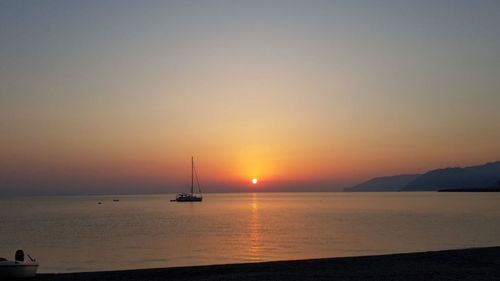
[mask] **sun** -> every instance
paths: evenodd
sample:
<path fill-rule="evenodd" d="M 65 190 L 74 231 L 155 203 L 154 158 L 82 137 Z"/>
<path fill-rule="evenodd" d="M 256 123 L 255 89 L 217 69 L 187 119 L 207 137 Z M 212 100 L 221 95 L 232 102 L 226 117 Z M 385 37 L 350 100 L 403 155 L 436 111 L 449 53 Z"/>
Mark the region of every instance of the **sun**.
<path fill-rule="evenodd" d="M 258 179 L 256 178 L 254 178 L 251 180 L 252 184 L 256 185 L 258 183 Z"/>

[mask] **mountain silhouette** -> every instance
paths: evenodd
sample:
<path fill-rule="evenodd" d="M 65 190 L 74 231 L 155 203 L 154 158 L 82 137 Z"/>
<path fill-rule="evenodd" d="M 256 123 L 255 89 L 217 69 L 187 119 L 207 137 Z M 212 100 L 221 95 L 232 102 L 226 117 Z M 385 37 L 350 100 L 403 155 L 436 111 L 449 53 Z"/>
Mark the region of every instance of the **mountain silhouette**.
<path fill-rule="evenodd" d="M 421 175 L 417 174 L 413 174 L 411 175 L 401 175 L 380 177 L 374 178 L 360 184 L 356 185 L 352 187 L 345 188 L 344 191 L 355 192 L 385 191 L 399 191 L 403 189 L 409 183 Z"/>
<path fill-rule="evenodd" d="M 367 181 L 349 188 L 345 188 L 344 191 L 434 191 L 448 189 L 468 189 L 472 190 L 500 188 L 500 161 L 489 163 L 481 165 L 466 167 L 454 167 L 432 170 L 420 175 L 401 175 L 385 177 L 378 177 Z"/>
<path fill-rule="evenodd" d="M 498 162 L 488 163 L 483 165 L 467 167 L 463 168 L 457 167 L 433 170 L 422 175 L 409 183 L 406 187 L 401 190 L 405 191 L 433 191 L 443 189 L 463 189 L 486 188 L 493 188 L 498 187 L 498 182 L 500 179 L 500 161 Z"/>

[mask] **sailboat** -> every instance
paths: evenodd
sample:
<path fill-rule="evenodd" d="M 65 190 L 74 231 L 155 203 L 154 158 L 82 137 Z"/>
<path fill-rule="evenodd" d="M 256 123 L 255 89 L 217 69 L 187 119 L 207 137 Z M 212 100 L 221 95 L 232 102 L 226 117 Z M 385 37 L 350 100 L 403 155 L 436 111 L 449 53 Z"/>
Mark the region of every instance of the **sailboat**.
<path fill-rule="evenodd" d="M 175 200 L 171 200 L 171 201 L 180 202 L 201 202 L 203 199 L 197 173 L 194 164 L 194 160 L 192 156 L 191 159 L 191 186 L 190 193 L 180 193 L 177 195 Z M 199 196 L 194 194 L 194 179 L 196 179 L 197 186 L 199 194 Z"/>

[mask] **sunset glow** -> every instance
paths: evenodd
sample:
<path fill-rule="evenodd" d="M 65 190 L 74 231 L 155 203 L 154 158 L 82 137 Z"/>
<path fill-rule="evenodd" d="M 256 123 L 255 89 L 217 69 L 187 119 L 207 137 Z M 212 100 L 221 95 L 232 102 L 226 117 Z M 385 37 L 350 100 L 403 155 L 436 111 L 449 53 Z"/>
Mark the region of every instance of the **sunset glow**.
<path fill-rule="evenodd" d="M 207 191 L 221 192 L 246 191 L 248 180 L 257 176 L 266 179 L 266 190 L 336 191 L 376 176 L 416 173 L 449 166 L 467 166 L 496 160 L 500 154 L 500 125 L 499 96 L 500 63 L 496 60 L 500 46 L 497 34 L 500 21 L 495 8 L 488 9 L 471 1 L 458 8 L 456 16 L 443 4 L 428 10 L 421 2 L 382 4 L 377 2 L 319 1 L 312 4 L 307 1 L 235 1 L 230 4 L 218 1 L 166 1 L 125 4 L 117 0 L 118 9 L 98 1 L 88 4 L 62 0 L 56 4 L 28 5 L 20 1 L 9 1 L 0 8 L 2 73 L 0 77 L 0 113 L 2 137 L 0 141 L 0 191 L 7 193 L 157 193 L 174 192 L 189 179 L 189 158 L 195 155 L 200 176 Z M 468 12 L 476 22 L 467 25 Z"/>
<path fill-rule="evenodd" d="M 457 280 L 491 281 L 500 276 L 500 101 L 500 0 L 473 1 L 313 0 L 165 0 L 161 1 L 101 0 L 75 1 L 62 0 L 0 1 L 0 280 L 22 277 L 63 281 L 95 279 L 195 281 L 210 280 L 424 280 L 428 281 Z"/>

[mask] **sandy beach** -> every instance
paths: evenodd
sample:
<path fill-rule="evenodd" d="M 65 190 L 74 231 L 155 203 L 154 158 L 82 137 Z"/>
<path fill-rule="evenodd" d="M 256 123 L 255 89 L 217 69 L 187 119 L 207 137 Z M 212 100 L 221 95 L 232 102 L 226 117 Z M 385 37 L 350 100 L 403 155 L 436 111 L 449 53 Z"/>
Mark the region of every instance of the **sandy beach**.
<path fill-rule="evenodd" d="M 150 280 L 237 280 L 241 281 L 286 280 L 347 280 L 351 281 L 360 280 L 403 280 L 407 281 L 416 280 L 500 280 L 500 247 L 470 249 L 372 256 L 333 258 L 304 260 L 222 265 L 200 266 L 116 271 L 55 274 L 40 274 L 34 280 L 52 280 L 56 281 L 77 280 L 112 280 L 127 281 Z"/>

